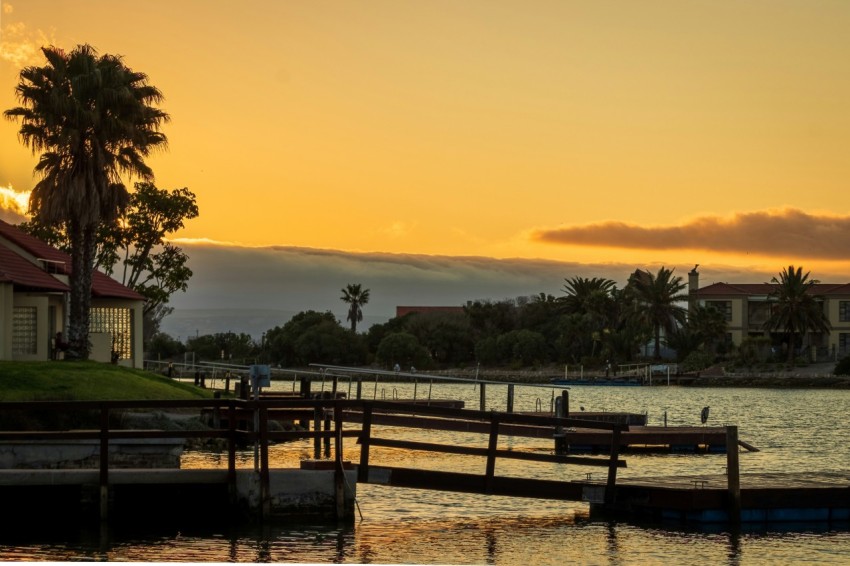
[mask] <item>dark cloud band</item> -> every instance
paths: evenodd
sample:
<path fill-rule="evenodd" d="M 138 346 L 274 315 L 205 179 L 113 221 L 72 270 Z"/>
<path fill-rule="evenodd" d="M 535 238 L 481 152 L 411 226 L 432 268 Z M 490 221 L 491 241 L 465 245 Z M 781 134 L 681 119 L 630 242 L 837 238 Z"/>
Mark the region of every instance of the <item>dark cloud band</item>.
<path fill-rule="evenodd" d="M 678 226 L 646 227 L 620 222 L 610 222 L 537 231 L 531 237 L 536 241 L 568 245 L 633 249 L 666 250 L 686 249 L 738 254 L 748 253 L 771 257 L 792 257 L 827 260 L 847 260 L 850 256 L 850 217 L 809 214 L 794 208 L 778 211 L 762 211 L 737 214 L 729 218 L 713 217 L 702 217 Z"/>

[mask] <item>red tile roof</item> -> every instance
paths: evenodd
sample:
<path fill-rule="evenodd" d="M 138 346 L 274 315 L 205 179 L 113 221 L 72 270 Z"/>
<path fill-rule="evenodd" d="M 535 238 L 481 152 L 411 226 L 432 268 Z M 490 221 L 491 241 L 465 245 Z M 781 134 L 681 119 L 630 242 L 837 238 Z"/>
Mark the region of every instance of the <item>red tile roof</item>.
<path fill-rule="evenodd" d="M 698 289 L 696 294 L 701 297 L 736 295 L 749 296 L 768 295 L 776 289 L 776 284 L 768 283 L 715 283 Z M 812 285 L 811 290 L 812 294 L 825 296 L 832 295 L 850 295 L 850 284 L 842 284 L 821 283 Z"/>
<path fill-rule="evenodd" d="M 69 274 L 71 267 L 70 256 L 61 251 L 26 233 L 12 225 L 0 220 L 0 281 L 5 280 L 27 288 L 62 291 L 70 290 L 65 284 L 22 257 L 18 253 L 2 244 L 2 239 L 6 239 L 36 258 L 62 263 L 60 272 Z M 143 296 L 99 271 L 95 271 L 92 280 L 92 296 L 99 298 L 120 298 L 134 300 L 144 300 Z"/>
<path fill-rule="evenodd" d="M 0 281 L 9 282 L 16 286 L 29 290 L 52 291 L 70 291 L 69 287 L 37 266 L 7 247 L 0 245 Z"/>

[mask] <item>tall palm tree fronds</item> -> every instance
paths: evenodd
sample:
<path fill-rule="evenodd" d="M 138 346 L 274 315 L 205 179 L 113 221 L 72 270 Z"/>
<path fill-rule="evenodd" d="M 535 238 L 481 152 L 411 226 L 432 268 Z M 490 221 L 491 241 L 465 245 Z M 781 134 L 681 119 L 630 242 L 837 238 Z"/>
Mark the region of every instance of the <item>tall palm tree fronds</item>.
<path fill-rule="evenodd" d="M 672 275 L 674 270 L 662 266 L 656 274 L 646 271 L 637 270 L 630 278 L 628 287 L 635 300 L 635 310 L 633 314 L 637 319 L 653 329 L 654 337 L 654 356 L 657 360 L 661 357 L 660 348 L 660 336 L 661 328 L 670 333 L 686 320 L 686 308 L 679 304 L 687 301 L 688 297 L 687 293 L 682 293 L 686 286 L 681 277 Z"/>
<path fill-rule="evenodd" d="M 822 307 L 818 297 L 813 292 L 813 286 L 819 282 L 813 279 L 809 279 L 810 272 L 803 273 L 801 268 L 790 265 L 787 269 L 783 269 L 778 278 L 774 276 L 771 281 L 775 286 L 769 297 L 775 300 L 770 316 L 764 325 L 765 330 L 785 332 L 788 336 L 788 364 L 792 363 L 794 359 L 796 335 L 804 335 L 807 331 L 820 332 L 828 332 L 831 327 L 829 320 Z"/>
<path fill-rule="evenodd" d="M 356 326 L 358 322 L 362 321 L 362 306 L 368 303 L 370 296 L 370 289 L 362 289 L 362 284 L 348 284 L 345 288 L 341 290 L 343 294 L 340 299 L 349 305 L 347 319 L 351 324 L 351 331 L 356 333 Z"/>
<path fill-rule="evenodd" d="M 19 138 L 40 156 L 34 170 L 39 179 L 33 189 L 30 201 L 30 210 L 42 224 L 64 224 L 69 237 L 71 252 L 69 335 L 72 357 L 88 358 L 88 332 L 92 274 L 97 232 L 100 225 L 115 222 L 127 205 L 130 196 L 120 176 L 125 175 L 151 180 L 154 174 L 143 160 L 155 149 L 165 147 L 168 141 L 159 127 L 170 119 L 165 112 L 155 107 L 163 98 L 160 91 L 148 83 L 147 76 L 127 68 L 120 57 L 106 54 L 100 57 L 90 45 L 81 45 L 68 52 L 53 46 L 42 48 L 47 62 L 43 67 L 32 66 L 22 69 L 15 91 L 21 106 L 3 112 L 9 120 L 20 120 Z"/>

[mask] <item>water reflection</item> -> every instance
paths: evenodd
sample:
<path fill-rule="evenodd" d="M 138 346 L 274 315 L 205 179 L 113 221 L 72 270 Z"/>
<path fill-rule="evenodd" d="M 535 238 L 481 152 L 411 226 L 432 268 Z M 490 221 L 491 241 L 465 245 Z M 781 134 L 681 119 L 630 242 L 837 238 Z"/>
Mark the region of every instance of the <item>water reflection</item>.
<path fill-rule="evenodd" d="M 731 533 L 725 526 L 712 530 L 692 530 L 655 524 L 645 525 L 589 521 L 585 504 L 403 489 L 372 485 L 357 485 L 358 500 L 364 519 L 344 526 L 306 523 L 256 527 L 236 527 L 214 523 L 206 525 L 166 524 L 162 517 L 151 517 L 142 528 L 106 529 L 76 525 L 7 527 L 0 532 L 0 559 L 49 561 L 266 562 L 351 563 L 559 564 L 570 560 L 586 564 L 703 563 L 736 565 L 815 562 L 844 564 L 850 552 L 850 525 L 794 525 L 787 529 L 750 525 Z M 817 471 L 845 471 L 850 468 L 850 428 L 845 426 L 846 407 L 850 405 L 850 391 L 598 387 L 572 389 L 571 404 L 589 409 L 648 413 L 651 424 L 661 425 L 665 410 L 670 425 L 698 425 L 701 407 L 711 405 L 710 425 L 738 424 L 741 438 L 761 448 L 761 453 L 740 453 L 742 471 L 799 469 Z M 725 455 L 673 455 L 625 454 L 629 467 L 617 473 L 621 477 L 724 470 Z M 383 449 L 372 452 L 374 464 L 483 473 L 484 459 Z M 587 468 L 507 461 L 497 464 L 497 473 L 555 479 L 584 478 Z M 301 459 L 313 457 L 312 441 L 274 445 L 269 452 L 273 467 L 297 467 Z M 433 386 L 433 397 L 466 399 L 468 406 L 477 406 L 478 394 L 471 386 Z M 183 467 L 226 467 L 226 457 L 213 452 L 188 452 L 182 462 Z M 541 398 L 545 407 L 550 393 L 518 386 L 515 399 L 516 410 L 532 410 Z M 473 445 L 481 441 L 481 436 L 434 431 L 422 434 L 418 440 Z M 506 441 L 506 446 L 551 452 L 552 441 L 515 438 Z M 490 409 L 504 404 L 503 393 L 491 385 L 487 391 Z M 354 442 L 346 441 L 344 457 L 357 462 L 360 450 Z M 237 466 L 253 469 L 253 452 L 240 452 Z M 385 428 L 380 433 L 390 438 L 409 437 L 408 430 Z M 412 395 L 412 384 L 381 384 L 396 388 L 398 396 Z"/>

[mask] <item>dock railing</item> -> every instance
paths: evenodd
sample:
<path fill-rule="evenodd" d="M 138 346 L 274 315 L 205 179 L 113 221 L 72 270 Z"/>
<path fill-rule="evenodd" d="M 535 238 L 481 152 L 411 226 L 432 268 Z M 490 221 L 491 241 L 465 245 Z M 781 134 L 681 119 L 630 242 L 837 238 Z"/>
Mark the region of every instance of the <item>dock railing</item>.
<path fill-rule="evenodd" d="M 372 482 L 374 475 L 370 473 L 373 449 L 382 447 L 485 457 L 484 474 L 469 475 L 461 486 L 451 484 L 452 477 L 428 472 L 415 482 L 403 479 L 407 471 L 391 468 L 402 482 L 392 484 L 434 489 L 448 489 L 519 496 L 546 497 L 550 484 L 525 483 L 512 477 L 510 482 L 501 482 L 495 474 L 497 459 L 511 459 L 608 468 L 606 497 L 613 497 L 617 468 L 627 464 L 619 458 L 619 433 L 629 429 L 627 425 L 548 416 L 473 410 L 380 401 L 340 399 L 278 398 L 254 400 L 229 399 L 189 400 L 58 401 L 0 402 L 0 415 L 65 412 L 89 412 L 89 425 L 81 430 L 0 430 L 0 441 L 54 441 L 97 440 L 99 444 L 99 475 L 101 519 L 107 518 L 110 477 L 109 445 L 121 439 L 224 439 L 227 443 L 227 480 L 232 498 L 236 492 L 236 455 L 239 450 L 254 446 L 255 471 L 259 474 L 261 495 L 265 507 L 270 498 L 269 483 L 269 446 L 276 442 L 313 437 L 318 458 L 320 442 L 334 443 L 334 460 L 339 482 L 344 481 L 343 438 L 352 437 L 359 439 L 358 481 Z M 613 435 L 609 457 L 582 457 L 498 448 L 500 437 L 512 435 L 550 437 L 559 428 L 578 427 L 610 430 Z M 125 411 L 185 412 L 195 411 L 208 417 L 210 427 L 173 430 L 121 428 L 118 416 Z M 381 436 L 379 426 L 450 430 L 479 433 L 487 437 L 486 447 L 462 446 L 385 438 Z M 271 430 L 269 420 L 309 423 L 305 430 Z M 360 428 L 346 428 L 345 423 L 358 423 Z M 557 479 L 557 485 L 567 483 Z"/>

